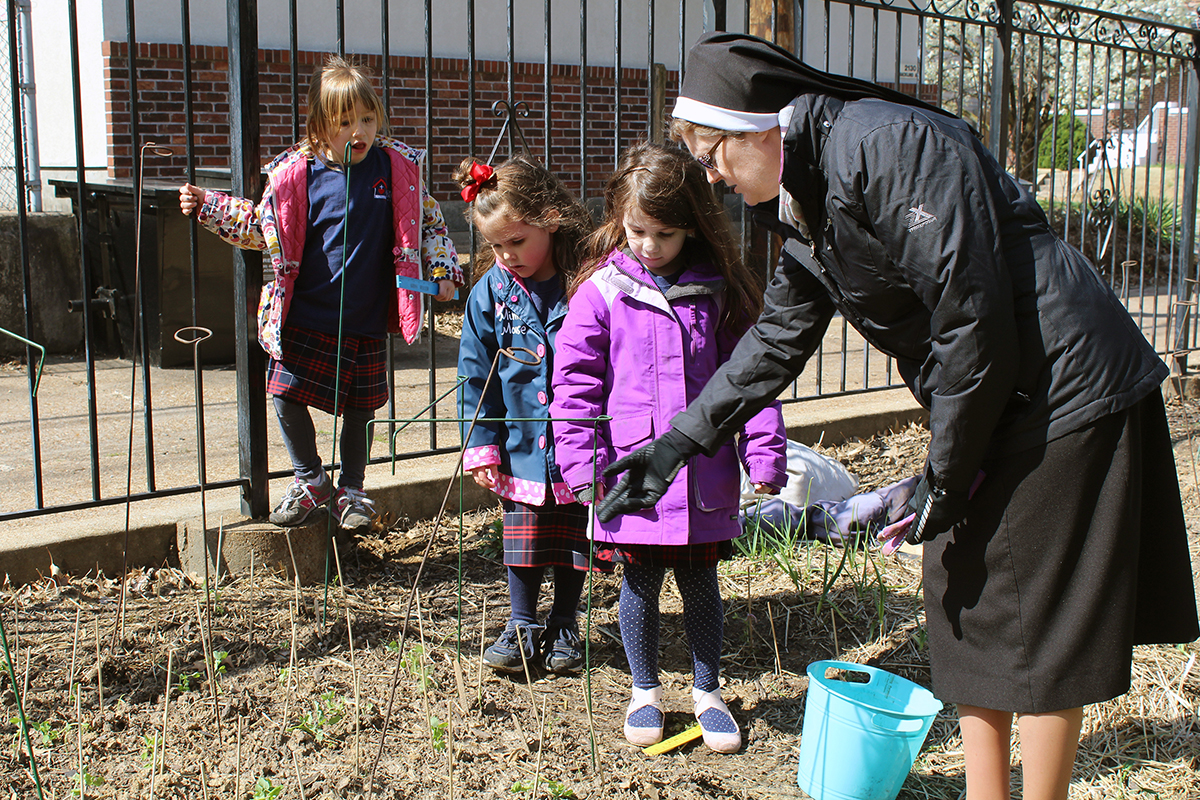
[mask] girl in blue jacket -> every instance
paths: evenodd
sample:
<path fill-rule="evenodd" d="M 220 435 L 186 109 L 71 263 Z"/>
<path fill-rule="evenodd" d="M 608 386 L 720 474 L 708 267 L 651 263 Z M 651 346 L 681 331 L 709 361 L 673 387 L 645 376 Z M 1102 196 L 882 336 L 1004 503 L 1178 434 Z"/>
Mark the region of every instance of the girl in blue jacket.
<path fill-rule="evenodd" d="M 480 418 L 473 428 L 464 422 L 464 468 L 478 484 L 499 494 L 504 510 L 504 562 L 508 569 L 511 616 L 501 636 L 484 654 L 484 662 L 497 671 L 520 672 L 525 662 L 540 663 L 554 673 L 574 672 L 584 663 L 576 616 L 588 562 L 587 515 L 563 481 L 555 460 L 549 413 L 554 342 L 566 312 L 565 286 L 577 267 L 577 247 L 593 226 L 587 211 L 559 180 L 541 166 L 523 158 L 514 158 L 495 168 L 466 159 L 456 173 L 471 218 L 483 241 L 475 263 L 474 284 L 465 308 L 458 367 L 462 416 Z M 554 599 L 545 626 L 538 625 L 537 600 L 545 567 L 554 568 Z M 521 347 L 537 356 L 499 357 L 498 350 Z M 488 379 L 494 362 L 497 374 Z"/>

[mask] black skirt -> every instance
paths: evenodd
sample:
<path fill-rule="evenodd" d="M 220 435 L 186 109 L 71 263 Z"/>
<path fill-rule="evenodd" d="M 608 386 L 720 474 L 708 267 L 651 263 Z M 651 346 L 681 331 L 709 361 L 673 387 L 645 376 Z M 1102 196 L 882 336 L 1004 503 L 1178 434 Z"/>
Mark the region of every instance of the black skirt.
<path fill-rule="evenodd" d="M 983 463 L 984 479 L 972 500 L 966 521 L 923 547 L 924 588 L 933 691 L 944 702 L 1015 712 L 1046 713 L 1103 701 L 1123 694 L 1130 686 L 1133 645 L 1188 642 L 1200 636 L 1187 540 L 1175 464 L 1161 394 L 1156 391 L 1132 407 L 1035 449 Z"/>

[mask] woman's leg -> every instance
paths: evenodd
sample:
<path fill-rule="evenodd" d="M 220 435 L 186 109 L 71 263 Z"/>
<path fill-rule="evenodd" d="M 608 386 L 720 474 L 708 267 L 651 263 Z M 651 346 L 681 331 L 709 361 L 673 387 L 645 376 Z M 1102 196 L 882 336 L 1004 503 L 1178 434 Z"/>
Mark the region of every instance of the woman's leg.
<path fill-rule="evenodd" d="M 970 706 L 959 704 L 958 708 L 966 768 L 967 800 L 1010 800 L 1010 740 L 1013 715 L 1009 712 Z"/>
<path fill-rule="evenodd" d="M 1066 800 L 1082 725 L 1083 711 L 1081 707 L 1054 712 L 1038 714 L 1027 713 L 1018 715 L 1023 783 L 1022 800 Z"/>

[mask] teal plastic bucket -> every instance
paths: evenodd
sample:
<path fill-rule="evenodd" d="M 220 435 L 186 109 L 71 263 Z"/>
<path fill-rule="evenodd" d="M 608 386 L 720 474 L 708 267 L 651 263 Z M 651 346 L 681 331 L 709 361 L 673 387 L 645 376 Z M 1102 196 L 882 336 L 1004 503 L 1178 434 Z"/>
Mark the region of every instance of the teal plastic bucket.
<path fill-rule="evenodd" d="M 830 660 L 813 663 L 806 669 L 809 681 L 801 737 L 797 785 L 815 800 L 895 800 L 942 704 L 927 689 L 884 670 L 868 666 Z M 834 677 L 826 677 L 829 670 L 841 671 Z"/>

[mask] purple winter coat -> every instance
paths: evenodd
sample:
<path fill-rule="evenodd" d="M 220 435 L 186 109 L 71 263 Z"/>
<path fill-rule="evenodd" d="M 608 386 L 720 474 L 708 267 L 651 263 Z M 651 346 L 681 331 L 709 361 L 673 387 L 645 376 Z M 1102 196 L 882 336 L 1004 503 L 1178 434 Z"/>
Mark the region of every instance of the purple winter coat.
<path fill-rule="evenodd" d="M 590 486 L 609 464 L 655 439 L 670 428 L 669 421 L 695 399 L 721 363 L 727 360 L 739 337 L 716 329 L 723 304 L 724 280 L 707 264 L 691 264 L 665 296 L 642 265 L 628 252 L 616 252 L 571 298 L 563 326 L 557 337 L 551 411 L 557 460 L 566 482 L 575 492 Z M 782 486 L 786 481 L 786 437 L 779 402 L 773 403 L 747 421 L 737 444 L 728 441 L 714 456 L 696 456 L 684 466 L 663 498 L 652 508 L 596 525 L 596 541 L 627 544 L 678 545 L 727 540 L 739 536 L 739 456 L 752 482 Z M 559 421 L 563 418 L 589 418 L 603 415 L 613 419 L 597 424 Z"/>

